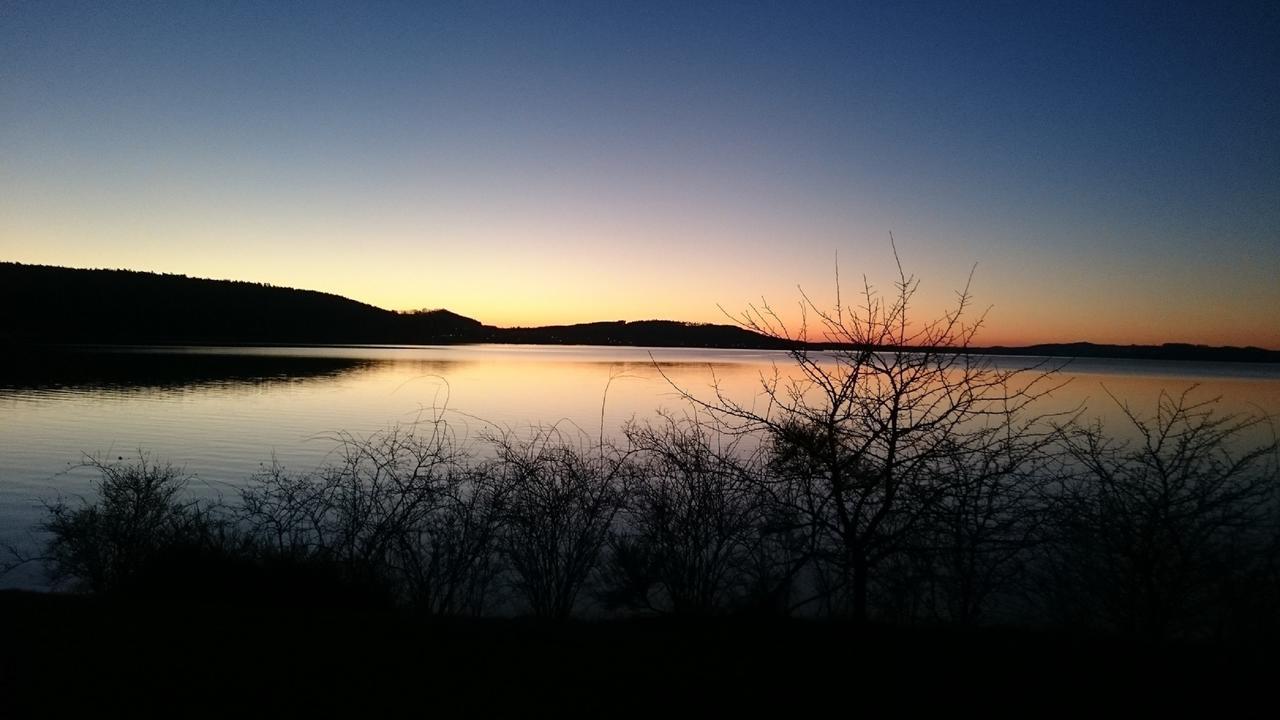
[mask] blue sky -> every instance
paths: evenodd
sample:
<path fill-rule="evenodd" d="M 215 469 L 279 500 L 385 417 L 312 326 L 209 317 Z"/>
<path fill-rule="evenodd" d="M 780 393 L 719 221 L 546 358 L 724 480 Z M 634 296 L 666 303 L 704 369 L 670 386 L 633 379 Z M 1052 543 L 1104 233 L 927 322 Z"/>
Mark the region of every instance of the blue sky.
<path fill-rule="evenodd" d="M 1280 13 L 1276 3 L 564 3 L 38 3 L 0 4 L 0 259 L 80 266 L 120 267 L 263 281 L 333 291 L 390 308 L 446 307 L 501 325 L 660 317 L 707 321 L 762 296 L 790 308 L 798 284 L 823 296 L 837 255 L 845 278 L 864 273 L 883 288 L 892 281 L 891 231 L 907 267 L 922 279 L 921 313 L 937 312 L 977 262 L 976 299 L 992 307 L 985 339 L 992 342 L 1092 339 L 1113 342 L 1185 341 L 1280 346 Z"/>

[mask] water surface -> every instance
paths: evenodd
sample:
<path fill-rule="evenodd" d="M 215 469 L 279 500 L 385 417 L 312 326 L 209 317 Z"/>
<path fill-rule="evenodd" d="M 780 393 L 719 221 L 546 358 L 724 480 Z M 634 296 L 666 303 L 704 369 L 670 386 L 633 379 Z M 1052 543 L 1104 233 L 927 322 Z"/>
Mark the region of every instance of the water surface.
<path fill-rule="evenodd" d="M 135 459 L 140 451 L 182 467 L 192 476 L 191 489 L 201 495 L 233 494 L 252 474 L 273 461 L 297 470 L 315 469 L 335 449 L 335 433 L 368 434 L 400 424 L 444 417 L 465 443 L 491 431 L 554 423 L 589 438 L 614 435 L 629 418 L 644 419 L 661 410 L 680 413 L 694 409 L 681 392 L 712 400 L 716 389 L 740 402 L 763 404 L 761 380 L 792 369 L 785 351 L 605 347 L 476 345 L 427 347 L 241 347 L 99 348 L 15 365 L 0 377 L 0 543 L 28 543 L 27 530 L 41 517 L 43 499 L 90 493 L 96 474 L 81 464 L 87 457 Z M 1086 415 L 1118 424 L 1121 401 L 1144 413 L 1151 410 L 1161 392 L 1181 393 L 1192 387 L 1195 399 L 1221 398 L 1218 411 L 1280 414 L 1280 365 L 1081 359 L 1069 363 L 1056 380 L 1067 383 L 1037 406 L 1043 413 L 1084 407 Z M 995 357 L 996 364 L 1017 368 L 1037 359 Z M 0 586 L 32 583 L 30 577 L 0 579 Z"/>

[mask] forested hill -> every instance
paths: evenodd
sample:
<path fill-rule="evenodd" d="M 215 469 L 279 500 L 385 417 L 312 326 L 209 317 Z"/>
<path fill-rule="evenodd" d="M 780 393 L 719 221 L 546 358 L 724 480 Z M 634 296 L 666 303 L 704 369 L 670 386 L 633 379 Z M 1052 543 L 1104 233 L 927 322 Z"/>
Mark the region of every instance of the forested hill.
<path fill-rule="evenodd" d="M 661 321 L 609 322 L 539 328 L 499 328 L 444 310 L 403 313 L 390 311 L 332 294 L 238 281 L 200 279 L 177 275 L 120 270 L 90 270 L 0 262 L 0 341 L 51 343 L 158 344 L 183 343 L 208 344 L 430 344 L 484 342 L 747 348 L 778 348 L 784 343 L 732 326 Z"/>
<path fill-rule="evenodd" d="M 201 279 L 178 275 L 119 270 L 90 270 L 0 262 L 0 343 L 97 344 L 407 344 L 485 343 L 615 345 L 682 347 L 779 349 L 796 345 L 731 325 L 691 323 L 663 320 L 601 322 L 525 328 L 500 328 L 445 310 L 394 312 L 332 294 L 238 281 Z M 972 354 L 994 354 L 1280 363 L 1280 350 L 1171 344 L 1156 346 L 1128 346 L 1070 343 L 1019 347 L 969 348 Z"/>
<path fill-rule="evenodd" d="M 780 349 L 795 345 L 730 325 L 689 323 L 665 320 L 640 321 L 597 322 L 569 325 L 496 329 L 495 342 L 522 344 L 626 345 L 633 346 Z"/>
<path fill-rule="evenodd" d="M 10 340 L 61 343 L 416 343 L 473 341 L 485 338 L 486 328 L 477 321 L 445 311 L 399 314 L 332 294 L 237 281 L 198 279 L 184 276 L 119 270 L 92 270 L 0 263 L 0 333 Z"/>
<path fill-rule="evenodd" d="M 1211 346 L 1182 343 L 1166 343 L 1159 345 L 1114 345 L 1077 342 L 1032 345 L 1023 347 L 995 347 L 983 348 L 976 351 L 986 354 L 1059 357 L 1066 358 L 1095 358 L 1230 362 L 1280 363 L 1280 351 L 1251 347 Z"/>

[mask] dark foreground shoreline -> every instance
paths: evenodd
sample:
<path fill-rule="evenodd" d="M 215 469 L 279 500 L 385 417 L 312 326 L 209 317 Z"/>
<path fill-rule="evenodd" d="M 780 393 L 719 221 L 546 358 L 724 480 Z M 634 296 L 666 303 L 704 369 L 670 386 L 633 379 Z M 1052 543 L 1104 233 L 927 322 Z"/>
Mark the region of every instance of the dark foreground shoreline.
<path fill-rule="evenodd" d="M 963 629 L 913 628 L 793 619 L 723 618 L 661 618 L 553 623 L 521 619 L 434 619 L 401 611 L 133 600 L 5 590 L 0 593 L 0 697 L 9 717 L 35 716 L 76 706 L 187 715 L 233 709 L 292 716 L 313 708 L 332 711 L 350 704 L 363 714 L 402 708 L 417 715 L 488 716 L 518 712 L 570 716 L 671 716 L 784 711 L 787 717 L 854 715 L 937 706 L 980 713 L 1005 707 L 1034 712 L 1207 708 L 1222 714 L 1274 693 L 1275 654 L 1267 648 L 1188 643 L 1145 644 L 1121 637 L 1007 628 Z"/>

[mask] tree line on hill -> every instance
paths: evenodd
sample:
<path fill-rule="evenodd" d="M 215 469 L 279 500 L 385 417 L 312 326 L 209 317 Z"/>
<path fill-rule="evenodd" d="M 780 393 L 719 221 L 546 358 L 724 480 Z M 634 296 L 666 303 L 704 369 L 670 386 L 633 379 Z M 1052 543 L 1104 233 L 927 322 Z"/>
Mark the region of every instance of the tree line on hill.
<path fill-rule="evenodd" d="M 497 328 L 446 310 L 390 311 L 332 294 L 246 282 L 200 279 L 177 275 L 118 270 L 90 270 L 0 262 L 0 341 L 32 343 L 131 344 L 377 344 L 524 343 L 777 348 L 785 344 L 734 326 L 665 321 L 607 322 L 536 328 Z"/>
<path fill-rule="evenodd" d="M 620 321 L 534 327 L 499 328 L 446 310 L 390 311 L 333 294 L 239 281 L 201 279 L 178 275 L 119 270 L 91 270 L 0 262 L 0 344 L 437 344 L 472 343 L 557 344 L 774 349 L 790 349 L 804 343 L 811 349 L 839 349 L 839 336 L 802 339 L 739 324 L 692 323 L 666 320 Z M 1251 347 L 1212 347 L 1180 343 L 1117 346 L 1081 342 L 1014 347 L 965 347 L 967 353 L 1076 357 L 1255 362 L 1280 362 L 1280 351 Z"/>

